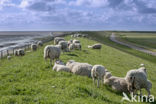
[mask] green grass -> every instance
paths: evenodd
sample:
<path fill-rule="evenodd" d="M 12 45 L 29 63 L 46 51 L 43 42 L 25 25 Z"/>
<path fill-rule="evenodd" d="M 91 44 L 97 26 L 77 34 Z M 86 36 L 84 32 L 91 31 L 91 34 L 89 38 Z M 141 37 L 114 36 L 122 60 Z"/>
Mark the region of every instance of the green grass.
<path fill-rule="evenodd" d="M 127 33 L 122 32 L 118 34 L 120 36 L 118 37 L 125 41 L 129 42 L 138 46 L 152 50 L 156 52 L 156 33 L 140 33 L 126 32 Z"/>
<path fill-rule="evenodd" d="M 57 72 L 53 71 L 49 64 L 49 60 L 47 63 L 43 58 L 43 47 L 38 50 L 39 51 L 28 53 L 23 57 L 15 57 L 11 60 L 4 59 L 0 60 L 0 104 L 54 104 L 52 103 L 61 104 L 102 104 L 119 104 L 123 94 L 113 91 L 110 87 L 104 85 L 99 88 L 93 85 L 91 78 L 70 74 L 72 73 L 61 72 Z M 152 94 L 156 96 L 156 77 L 154 77 L 156 73 L 155 68 L 156 70 L 156 65 L 153 61 L 138 57 L 120 50 L 116 47 L 116 49 L 109 45 L 111 42 L 103 37 L 104 41 L 103 48 L 100 50 L 96 50 L 88 49 L 87 46 L 92 44 L 97 43 L 97 41 L 80 38 L 82 45 L 82 51 L 75 51 L 63 54 L 62 54 L 60 59 L 66 62 L 71 59 L 81 62 L 85 62 L 89 63 L 93 65 L 97 64 L 101 64 L 105 66 L 108 70 L 112 72 L 113 75 L 123 77 L 125 76 L 127 71 L 131 69 L 138 68 L 140 63 L 144 63 L 147 67 L 148 77 L 151 81 L 153 85 Z M 66 37 L 67 41 L 71 37 Z M 46 44 L 51 44 L 54 42 L 50 42 Z M 143 93 L 148 94 L 144 90 Z M 92 32 L 90 35 L 93 38 Z M 98 35 L 96 32 L 96 39 Z M 123 102 L 126 104 L 128 102 Z"/>

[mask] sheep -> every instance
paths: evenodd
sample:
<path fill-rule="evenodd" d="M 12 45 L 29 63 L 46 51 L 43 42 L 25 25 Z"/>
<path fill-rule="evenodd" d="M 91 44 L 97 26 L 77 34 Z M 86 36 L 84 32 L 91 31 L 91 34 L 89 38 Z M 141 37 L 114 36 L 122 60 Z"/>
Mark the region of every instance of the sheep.
<path fill-rule="evenodd" d="M 79 40 L 75 40 L 74 38 L 73 43 L 80 43 L 80 41 Z"/>
<path fill-rule="evenodd" d="M 59 72 L 61 71 L 70 72 L 70 68 L 64 65 L 65 64 L 60 61 L 56 61 L 53 67 L 53 70 Z"/>
<path fill-rule="evenodd" d="M 69 49 L 70 51 L 76 49 L 81 50 L 81 44 L 79 43 L 73 43 L 69 45 Z"/>
<path fill-rule="evenodd" d="M 133 93 L 135 93 L 139 90 L 140 91 L 140 95 L 142 95 L 141 89 L 144 88 L 145 88 L 148 93 L 148 97 L 149 97 L 151 92 L 150 91 L 151 87 L 152 89 L 152 83 L 147 79 L 147 75 L 146 68 L 144 67 L 140 67 L 139 69 L 135 69 L 128 71 L 125 78 L 127 82 L 128 86 L 128 90 Z"/>
<path fill-rule="evenodd" d="M 56 60 L 54 59 L 59 59 L 61 52 L 60 46 L 58 45 L 59 46 L 51 45 L 47 45 L 44 49 L 44 58 L 46 61 L 48 57 L 50 60 L 50 66 L 52 66 L 52 61 Z"/>
<path fill-rule="evenodd" d="M 91 75 L 94 83 L 95 85 L 95 79 L 98 79 L 97 83 L 97 87 L 99 87 L 99 81 L 101 80 L 103 84 L 104 74 L 105 76 L 105 67 L 101 65 L 94 65 L 91 71 Z"/>
<path fill-rule="evenodd" d="M 92 65 L 91 65 L 87 63 L 81 63 L 73 61 L 68 61 L 70 62 L 67 62 L 66 66 L 68 66 L 73 74 L 84 76 L 86 76 L 91 77 L 91 73 Z"/>
<path fill-rule="evenodd" d="M 60 37 L 56 37 L 55 39 L 54 37 L 54 43 L 56 46 L 59 42 L 60 41 L 65 41 L 65 39 Z"/>
<path fill-rule="evenodd" d="M 67 52 L 68 50 L 68 42 L 66 41 L 59 41 L 58 45 L 60 45 L 63 52 Z"/>
<path fill-rule="evenodd" d="M 101 49 L 102 47 L 102 45 L 100 44 L 95 44 L 91 46 L 88 46 L 88 48 L 97 49 Z"/>
<path fill-rule="evenodd" d="M 67 65 L 70 69 L 74 68 L 72 67 L 78 63 L 80 62 L 75 62 L 75 60 L 70 60 L 66 63 L 66 67 Z"/>
<path fill-rule="evenodd" d="M 74 49 L 74 44 L 72 43 L 71 44 L 70 43 L 68 47 L 70 51 Z"/>
<path fill-rule="evenodd" d="M 19 49 L 15 51 L 15 56 L 24 56 L 25 54 L 24 50 L 23 49 Z"/>
<path fill-rule="evenodd" d="M 7 56 L 7 59 L 10 60 L 11 60 L 12 57 L 11 56 Z"/>
<path fill-rule="evenodd" d="M 37 44 L 38 48 L 40 46 L 43 46 L 43 42 L 42 41 L 38 41 Z"/>
<path fill-rule="evenodd" d="M 37 49 L 37 44 L 31 44 L 31 49 L 32 51 L 36 51 Z"/>
<path fill-rule="evenodd" d="M 68 43 L 68 48 L 69 46 L 69 45 L 73 43 L 73 40 L 69 40 Z"/>
<path fill-rule="evenodd" d="M 111 72 L 107 71 L 105 74 L 104 79 L 104 84 L 105 84 L 112 87 L 112 89 L 116 91 L 121 92 L 129 93 L 128 88 L 127 82 L 126 82 L 125 78 L 118 77 L 112 76 Z"/>

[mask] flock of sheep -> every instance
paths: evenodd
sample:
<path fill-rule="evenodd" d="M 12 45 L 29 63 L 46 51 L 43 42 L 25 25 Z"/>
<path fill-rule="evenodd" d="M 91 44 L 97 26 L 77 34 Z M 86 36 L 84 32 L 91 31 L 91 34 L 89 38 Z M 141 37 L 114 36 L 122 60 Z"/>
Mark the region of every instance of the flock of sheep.
<path fill-rule="evenodd" d="M 127 72 L 126 76 L 124 78 L 120 77 L 113 76 L 109 70 L 107 69 L 102 65 L 93 65 L 86 63 L 77 62 L 73 60 L 70 60 L 65 64 L 60 60 L 59 59 L 61 52 L 67 52 L 72 51 L 76 49 L 81 50 L 81 42 L 75 38 L 80 37 L 87 37 L 87 35 L 85 34 L 73 34 L 75 35 L 71 35 L 72 40 L 67 41 L 63 38 L 62 37 L 58 37 L 54 38 L 54 45 L 49 45 L 45 46 L 44 51 L 44 59 L 50 59 L 50 64 L 52 67 L 52 62 L 54 63 L 53 70 L 58 72 L 61 71 L 70 72 L 77 75 L 91 77 L 93 80 L 94 85 L 96 80 L 97 80 L 97 87 L 101 86 L 100 85 L 100 81 L 103 84 L 110 86 L 113 89 L 120 92 L 131 93 L 132 93 L 136 94 L 139 89 L 140 93 L 141 94 L 142 94 L 141 91 L 144 87 L 147 90 L 148 94 L 149 97 L 150 95 L 150 89 L 152 88 L 152 84 L 147 78 L 147 73 L 144 64 L 141 64 L 140 68 L 131 70 Z M 33 44 L 31 45 L 31 49 L 34 51 L 36 51 L 38 46 L 43 46 L 42 40 L 41 42 L 40 40 L 37 44 Z M 99 44 L 95 44 L 91 46 L 88 46 L 88 48 L 97 49 L 101 49 L 103 45 Z M 19 56 L 23 56 L 24 54 L 24 50 L 20 49 L 15 52 L 15 55 Z"/>
<path fill-rule="evenodd" d="M 44 49 L 44 57 L 45 59 L 49 58 L 50 60 L 50 66 L 52 62 L 52 61 L 56 60 L 53 67 L 53 70 L 58 72 L 61 71 L 70 72 L 74 74 L 83 76 L 87 76 L 92 78 L 95 85 L 95 80 L 97 80 L 97 87 L 101 86 L 100 85 L 100 81 L 103 84 L 110 86 L 113 89 L 120 92 L 131 93 L 132 93 L 136 94 L 138 90 L 140 91 L 140 95 L 142 94 L 141 91 L 144 87 L 147 90 L 148 94 L 149 97 L 150 95 L 150 89 L 152 88 L 152 84 L 147 78 L 147 74 L 146 69 L 144 66 L 144 64 L 141 64 L 140 68 L 131 70 L 127 72 L 126 76 L 123 78 L 114 76 L 102 65 L 93 65 L 86 63 L 77 62 L 73 60 L 69 60 L 65 65 L 59 58 L 61 54 L 61 51 L 65 52 L 71 51 L 75 49 L 77 49 L 81 50 L 81 45 L 80 41 L 75 39 L 73 40 L 65 41 L 65 39 L 61 37 L 56 37 L 54 40 L 54 44 L 56 45 L 47 45 Z M 91 46 L 88 46 L 88 48 L 97 49 L 101 49 L 103 45 L 99 44 L 95 44 Z M 79 33 L 77 36 L 77 33 L 75 37 L 75 35 L 71 35 L 71 38 L 74 38 L 82 36 Z"/>

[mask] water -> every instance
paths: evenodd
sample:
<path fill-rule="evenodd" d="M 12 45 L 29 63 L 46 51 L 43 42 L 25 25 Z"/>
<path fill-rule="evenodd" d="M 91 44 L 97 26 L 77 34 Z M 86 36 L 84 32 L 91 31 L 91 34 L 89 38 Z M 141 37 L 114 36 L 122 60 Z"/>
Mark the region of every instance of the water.
<path fill-rule="evenodd" d="M 21 46 L 37 41 L 34 39 L 39 38 L 46 37 L 51 35 L 52 37 L 52 32 L 47 32 L 49 31 L 43 32 L 45 31 L 40 32 L 42 31 L 38 32 L 23 32 L 25 31 L 19 32 L 15 32 L 16 31 L 12 32 L 0 32 L 0 51 L 5 50 L 11 48 L 18 47 L 16 46 Z"/>

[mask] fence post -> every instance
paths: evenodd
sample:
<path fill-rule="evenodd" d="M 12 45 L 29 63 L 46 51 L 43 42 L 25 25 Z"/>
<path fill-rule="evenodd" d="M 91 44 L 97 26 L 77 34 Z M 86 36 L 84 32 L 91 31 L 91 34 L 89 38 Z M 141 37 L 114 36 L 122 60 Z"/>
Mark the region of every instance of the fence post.
<path fill-rule="evenodd" d="M 13 56 L 14 54 L 14 47 L 13 49 Z"/>
<path fill-rule="evenodd" d="M 3 51 L 1 51 L 1 58 L 3 58 Z"/>
<path fill-rule="evenodd" d="M 9 51 L 7 49 L 7 57 L 9 55 Z"/>

